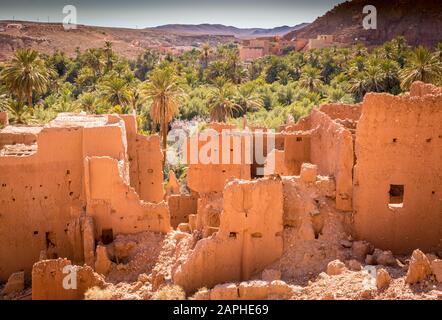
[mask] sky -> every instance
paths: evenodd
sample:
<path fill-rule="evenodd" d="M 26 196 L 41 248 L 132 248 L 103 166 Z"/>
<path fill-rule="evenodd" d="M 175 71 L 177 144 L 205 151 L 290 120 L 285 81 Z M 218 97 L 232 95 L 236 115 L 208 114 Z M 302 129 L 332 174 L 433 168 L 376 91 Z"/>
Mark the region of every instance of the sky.
<path fill-rule="evenodd" d="M 242 28 L 254 27 L 269 28 L 285 25 L 293 26 L 305 22 L 311 22 L 344 0 L 83 0 L 0 0 L 0 20 L 18 20 L 48 22 L 61 22 L 65 16 L 62 10 L 65 5 L 75 5 L 77 12 L 77 23 L 82 24 L 100 26 L 136 28 L 150 27 L 167 24 L 195 24 L 206 23 L 230 25 Z"/>

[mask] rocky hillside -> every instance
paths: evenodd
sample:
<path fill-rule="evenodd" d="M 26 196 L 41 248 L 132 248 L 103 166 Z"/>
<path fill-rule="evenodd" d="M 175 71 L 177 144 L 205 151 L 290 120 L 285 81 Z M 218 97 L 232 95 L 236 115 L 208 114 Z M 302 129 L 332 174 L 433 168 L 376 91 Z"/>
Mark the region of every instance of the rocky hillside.
<path fill-rule="evenodd" d="M 111 41 L 115 51 L 119 54 L 129 58 L 133 58 L 146 49 L 150 47 L 167 46 L 198 46 L 202 43 L 209 42 L 214 45 L 235 41 L 235 37 L 219 35 L 215 36 L 201 35 L 185 35 L 166 32 L 159 30 L 143 30 L 120 28 L 112 28 L 88 26 L 79 25 L 76 30 L 64 30 L 60 23 L 47 23 L 0 21 L 0 61 L 9 58 L 17 48 L 26 47 L 30 47 L 47 54 L 53 53 L 56 50 L 63 50 L 68 56 L 73 56 L 77 47 L 82 51 L 89 48 L 98 47 L 102 47 L 105 41 Z M 18 26 L 13 28 L 11 24 Z"/>
<path fill-rule="evenodd" d="M 227 26 L 220 24 L 200 24 L 196 25 L 188 24 L 172 24 L 155 27 L 149 30 L 157 30 L 169 32 L 198 35 L 206 34 L 213 35 L 227 35 L 234 36 L 238 38 L 252 38 L 259 37 L 282 36 L 290 32 L 301 29 L 307 25 L 307 23 L 303 23 L 295 26 L 282 26 L 269 29 L 259 28 L 239 28 L 231 26 Z"/>
<path fill-rule="evenodd" d="M 433 46 L 442 40 L 442 1 L 438 0 L 427 0 L 423 1 L 407 0 L 353 0 L 340 4 L 304 28 L 287 34 L 285 39 L 302 38 L 314 38 L 319 34 L 333 34 L 338 42 L 353 43 L 357 41 L 362 41 L 369 45 L 379 45 L 397 36 L 404 36 L 411 45 L 420 45 Z M 366 5 L 374 5 L 377 9 L 377 30 L 364 30 L 362 24 L 364 16 L 362 8 Z"/>

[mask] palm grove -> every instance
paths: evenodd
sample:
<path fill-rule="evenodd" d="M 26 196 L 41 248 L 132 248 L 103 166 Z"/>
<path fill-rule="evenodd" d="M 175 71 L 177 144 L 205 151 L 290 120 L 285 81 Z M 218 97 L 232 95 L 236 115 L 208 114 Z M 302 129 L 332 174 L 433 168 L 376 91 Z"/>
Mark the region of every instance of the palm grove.
<path fill-rule="evenodd" d="M 392 94 L 400 94 L 407 90 L 412 82 L 417 80 L 442 85 L 442 43 L 432 50 L 422 47 L 410 48 L 403 37 L 398 37 L 380 47 L 369 50 L 361 44 L 346 48 L 332 48 L 302 52 L 293 51 L 283 56 L 267 56 L 246 65 L 239 60 L 238 48 L 234 44 L 211 48 L 207 45 L 186 52 L 179 56 L 161 56 L 153 50 L 147 50 L 133 61 L 117 55 L 112 48 L 112 43 L 106 42 L 102 48 L 89 49 L 84 52 L 77 51 L 72 59 L 60 51 L 48 56 L 29 49 L 18 49 L 12 59 L 0 65 L 0 109 L 8 111 L 12 123 L 43 124 L 51 120 L 60 112 L 76 112 L 83 111 L 91 114 L 136 112 L 140 131 L 145 133 L 161 131 L 164 149 L 169 124 L 174 118 L 191 120 L 196 117 L 207 120 L 224 121 L 239 124 L 242 117 L 246 114 L 249 124 L 275 128 L 286 122 L 288 116 L 296 120 L 309 113 L 312 108 L 327 102 L 353 103 L 361 101 L 367 92 L 388 92 Z"/>

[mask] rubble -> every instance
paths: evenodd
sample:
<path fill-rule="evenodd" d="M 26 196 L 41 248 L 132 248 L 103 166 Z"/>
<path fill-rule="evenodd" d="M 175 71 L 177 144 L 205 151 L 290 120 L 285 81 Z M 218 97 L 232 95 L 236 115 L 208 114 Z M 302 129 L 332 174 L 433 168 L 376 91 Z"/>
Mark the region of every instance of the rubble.
<path fill-rule="evenodd" d="M 438 259 L 436 259 L 431 262 L 431 269 L 433 275 L 434 273 L 436 280 L 440 283 L 442 283 L 442 260 Z"/>
<path fill-rule="evenodd" d="M 25 277 L 24 272 L 18 272 L 11 274 L 11 275 L 2 291 L 2 294 L 7 295 L 15 292 L 20 291 L 25 289 Z"/>
<path fill-rule="evenodd" d="M 346 269 L 345 264 L 338 260 L 334 260 L 327 265 L 327 274 L 331 276 L 336 275 L 338 275 L 344 272 L 345 272 Z"/>
<path fill-rule="evenodd" d="M 382 268 L 380 269 L 378 269 L 376 275 L 376 285 L 378 289 L 382 289 L 386 287 L 390 284 L 391 280 L 390 273 L 389 275 L 388 271 Z"/>
<path fill-rule="evenodd" d="M 406 283 L 413 284 L 425 280 L 431 273 L 431 268 L 430 263 L 428 259 L 422 251 L 418 249 L 414 250 L 410 261 L 406 279 Z"/>

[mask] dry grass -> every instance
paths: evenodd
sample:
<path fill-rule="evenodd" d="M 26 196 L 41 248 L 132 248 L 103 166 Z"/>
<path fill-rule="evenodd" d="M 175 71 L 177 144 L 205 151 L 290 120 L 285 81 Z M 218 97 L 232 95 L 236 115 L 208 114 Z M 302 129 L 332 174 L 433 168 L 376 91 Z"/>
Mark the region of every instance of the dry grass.
<path fill-rule="evenodd" d="M 152 299 L 155 300 L 185 300 L 186 296 L 184 291 L 180 286 L 176 285 L 167 285 L 162 287 L 157 291 L 153 294 Z"/>
<path fill-rule="evenodd" d="M 97 287 L 93 287 L 89 289 L 88 289 L 85 294 L 85 300 L 113 300 L 113 295 L 111 291 L 106 289 L 104 289 Z"/>

